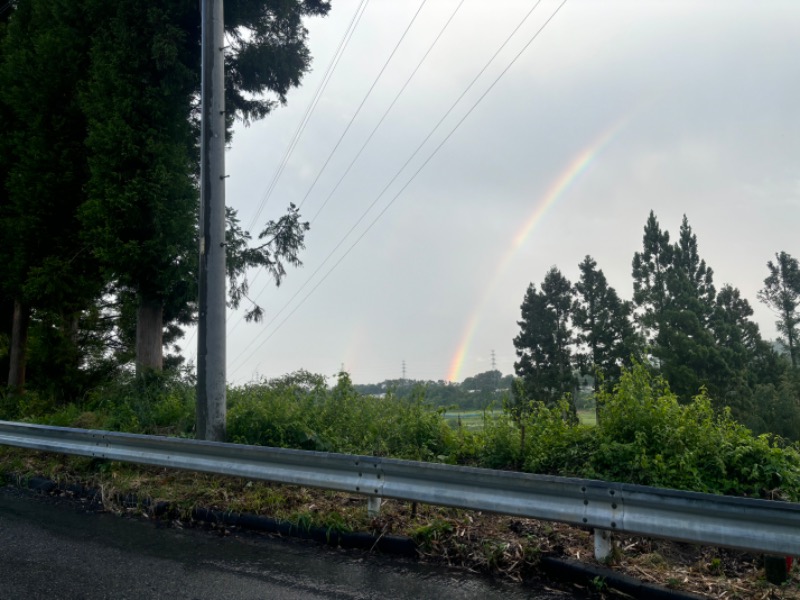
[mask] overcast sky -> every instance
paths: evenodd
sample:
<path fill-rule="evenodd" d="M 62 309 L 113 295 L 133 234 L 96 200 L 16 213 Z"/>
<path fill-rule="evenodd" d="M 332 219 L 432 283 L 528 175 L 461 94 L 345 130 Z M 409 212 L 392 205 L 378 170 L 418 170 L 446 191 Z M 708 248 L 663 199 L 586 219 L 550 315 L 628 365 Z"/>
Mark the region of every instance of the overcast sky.
<path fill-rule="evenodd" d="M 651 208 L 675 239 L 684 212 L 698 237 L 701 255 L 714 270 L 716 287 L 730 282 L 751 302 L 765 338 L 775 337 L 774 317 L 755 297 L 766 275 L 766 263 L 780 250 L 799 257 L 800 183 L 800 1 L 569 0 L 528 47 L 521 51 L 561 3 L 545 0 L 524 20 L 534 1 L 465 0 L 340 186 L 334 187 L 461 1 L 427 0 L 336 151 L 330 154 L 418 9 L 422 0 L 370 0 L 271 195 L 266 191 L 359 5 L 359 0 L 335 0 L 329 17 L 307 21 L 314 68 L 283 106 L 262 122 L 238 128 L 227 156 L 227 200 L 248 227 L 263 204 L 259 222 L 277 217 L 294 201 L 311 224 L 301 269 L 291 270 L 278 290 L 260 273 L 253 281 L 252 294 L 267 311 L 264 324 L 247 324 L 234 312 L 228 318 L 228 378 L 235 384 L 303 369 L 331 376 L 343 366 L 360 383 L 401 377 L 404 360 L 409 379 L 459 380 L 491 368 L 493 350 L 498 370 L 512 373 L 519 308 L 529 282 L 539 283 L 553 264 L 574 282 L 583 256 L 591 254 L 622 297 L 632 297 L 631 259 L 641 245 L 643 226 Z M 463 93 L 462 99 L 381 197 L 382 191 Z M 471 83 L 519 23 L 520 28 L 471 88 Z M 413 175 L 452 130 L 452 135 L 412 180 Z"/>

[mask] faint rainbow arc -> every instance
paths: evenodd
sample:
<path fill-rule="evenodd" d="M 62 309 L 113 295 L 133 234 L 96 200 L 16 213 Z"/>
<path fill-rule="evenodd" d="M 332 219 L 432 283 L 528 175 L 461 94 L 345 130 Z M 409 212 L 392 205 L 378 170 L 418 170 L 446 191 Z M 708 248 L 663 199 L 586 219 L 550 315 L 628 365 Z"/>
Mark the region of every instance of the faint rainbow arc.
<path fill-rule="evenodd" d="M 450 364 L 447 377 L 448 381 L 458 381 L 463 364 L 485 307 L 495 288 L 511 261 L 534 228 L 540 221 L 546 212 L 575 180 L 583 173 L 593 160 L 623 128 L 629 122 L 633 115 L 629 114 L 617 121 L 581 150 L 568 164 L 552 182 L 538 204 L 513 239 L 512 243 L 495 270 L 494 276 L 485 289 L 484 295 L 469 318 L 460 342 Z"/>

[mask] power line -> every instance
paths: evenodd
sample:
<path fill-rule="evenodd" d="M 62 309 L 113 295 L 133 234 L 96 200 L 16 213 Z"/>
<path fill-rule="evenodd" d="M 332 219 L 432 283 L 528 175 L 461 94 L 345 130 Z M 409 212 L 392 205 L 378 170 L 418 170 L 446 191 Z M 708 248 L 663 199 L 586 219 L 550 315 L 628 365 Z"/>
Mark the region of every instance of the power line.
<path fill-rule="evenodd" d="M 445 23 L 416 66 L 367 138 L 321 206 L 310 221 L 313 223 L 319 215 L 354 165 L 386 118 L 442 36 L 466 0 L 461 0 Z M 259 297 L 269 285 L 268 281 L 255 296 Z M 242 315 L 234 326 L 231 332 L 245 319 Z M 253 278 L 251 285 L 260 273 L 260 269 Z M 288 301 L 291 302 L 297 294 Z M 309 279 L 313 278 L 315 272 Z M 302 286 L 297 293 L 303 289 Z M 338 249 L 338 245 L 334 250 Z"/>
<path fill-rule="evenodd" d="M 280 163 L 260 203 L 256 213 L 247 229 L 248 231 L 252 230 L 265 207 L 267 202 L 274 190 L 280 177 L 290 158 L 313 112 L 325 90 L 345 50 L 367 7 L 369 0 L 361 0 L 345 31 L 314 95 L 306 108 L 305 112 L 293 135 L 291 142 L 287 147 Z M 196 328 L 186 340 L 186 345 L 190 346 L 197 332 Z M 232 333 L 244 318 L 242 316 L 228 333 Z M 253 282 L 263 268 L 259 267 L 253 278 Z M 11 5 L 11 0 L 7 5 Z"/>
<path fill-rule="evenodd" d="M 524 24 L 542 1 L 538 0 L 506 38 L 465 89 L 452 104 L 414 151 L 372 202 L 305 282 L 265 326 L 271 325 L 289 306 L 300 293 L 314 278 L 364 219 L 397 179 L 408 165 L 442 124 L 517 32 Z M 267 338 L 263 341 L 261 346 L 269 339 L 321 284 L 349 253 L 392 203 L 393 199 L 359 237 L 356 241 L 301 301 L 279 324 Z M 253 339 L 240 353 L 235 360 L 239 359 L 246 351 L 256 343 L 257 339 Z M 410 179 L 398 194 L 402 192 L 411 181 Z"/>
<path fill-rule="evenodd" d="M 501 52 L 517 32 L 530 17 L 542 1 L 538 0 L 506 38 L 465 89 L 451 105 L 433 128 L 422 141 L 406 161 L 357 220 L 350 228 L 311 275 L 295 293 L 273 317 L 267 324 L 267 327 L 272 324 L 306 287 L 314 278 L 375 206 L 437 130 Z M 238 354 L 242 356 L 256 341 L 255 339 Z M 242 316 L 236 326 L 243 320 Z M 318 284 L 313 289 L 317 288 Z"/>
<path fill-rule="evenodd" d="M 328 164 L 374 89 L 399 47 L 419 15 L 427 0 L 423 0 L 389 56 L 339 138 L 299 205 L 298 209 L 302 206 L 315 186 Z M 313 217 L 312 222 L 316 219 L 320 212 L 344 179 L 380 126 L 426 58 L 458 11 L 465 0 L 461 1 L 414 70 L 370 134 L 348 167 L 324 202 L 322 206 Z M 253 284 L 264 269 L 259 268 L 255 273 L 250 283 Z M 232 333 L 244 319 L 242 315 L 231 330 Z M 261 289 L 256 297 L 260 296 L 270 283 L 268 281 Z"/>
<path fill-rule="evenodd" d="M 279 324 L 261 343 L 258 348 L 264 345 L 302 305 L 346 257 L 383 215 L 450 138 L 453 134 L 522 55 L 539 36 L 566 3 L 568 0 L 562 0 L 555 10 L 483 93 L 431 153 L 402 187 L 354 242 L 325 275 L 309 292 L 303 299 Z M 254 353 L 250 353 L 247 359 L 251 358 Z M 252 346 L 252 342 L 245 350 Z M 539 2 L 534 7 L 538 6 Z"/>
<path fill-rule="evenodd" d="M 353 16 L 339 44 L 332 60 L 329 64 L 324 75 L 297 128 L 289 145 L 284 153 L 281 162 L 272 179 L 255 215 L 246 230 L 252 230 L 273 192 L 298 142 L 308 123 L 313 112 L 325 90 L 345 50 L 367 7 L 369 0 L 362 0 Z M 253 284 L 264 269 L 260 266 L 255 272 L 249 284 Z M 239 319 L 228 333 L 232 333 L 244 319 L 243 315 Z M 268 281 L 258 295 L 262 293 L 270 283 Z"/>
<path fill-rule="evenodd" d="M 396 52 L 419 15 L 427 0 L 423 0 L 389 56 L 353 115 L 328 156 L 305 195 L 298 205 L 298 208 L 302 207 L 324 171 L 355 120 L 394 56 Z"/>
<path fill-rule="evenodd" d="M 362 0 L 350 22 L 325 73 L 296 130 L 268 187 L 256 213 L 246 230 L 252 231 L 275 188 L 312 114 L 327 86 L 345 50 L 367 7 L 369 0 Z"/>
<path fill-rule="evenodd" d="M 310 223 L 313 223 L 325 207 L 344 179 L 350 171 L 390 112 L 397 102 L 411 81 L 436 45 L 465 1 L 461 0 L 433 41 L 408 78 L 367 138 L 336 184 L 312 218 Z"/>

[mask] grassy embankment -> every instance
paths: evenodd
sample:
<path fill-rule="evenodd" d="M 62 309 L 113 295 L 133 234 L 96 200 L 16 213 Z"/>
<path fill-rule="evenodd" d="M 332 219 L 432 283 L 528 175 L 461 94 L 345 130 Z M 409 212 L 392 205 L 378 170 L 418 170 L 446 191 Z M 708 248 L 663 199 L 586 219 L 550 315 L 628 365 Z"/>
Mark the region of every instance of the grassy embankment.
<path fill-rule="evenodd" d="M 756 437 L 725 415 L 715 412 L 704 395 L 688 405 L 680 405 L 664 383 L 638 367 L 625 375 L 617 391 L 604 397 L 601 424 L 569 424 L 562 419 L 563 407 L 548 408 L 534 404 L 524 418 L 525 444 L 520 426 L 501 411 L 462 417 L 461 427 L 450 427 L 444 414 L 425 405 L 424 394 L 408 400 L 366 398 L 354 393 L 347 377 L 332 389 L 298 378 L 231 389 L 228 428 L 232 441 L 526 470 L 531 472 L 580 476 L 718 493 L 800 500 L 800 455 L 797 448 L 763 436 Z M 363 497 L 248 481 L 8 449 L 0 451 L 0 471 L 13 479 L 39 474 L 64 483 L 77 482 L 100 489 L 107 509 L 147 513 L 144 502 L 126 508 L 121 500 L 133 493 L 140 501 L 169 502 L 171 518 L 190 518 L 194 506 L 268 516 L 302 526 L 318 526 L 334 531 L 368 531 L 376 535 L 401 534 L 416 539 L 423 554 L 446 562 L 519 578 L 535 567 L 538 555 L 553 553 L 583 559 L 591 555 L 591 534 L 578 528 L 443 508 L 387 501 L 378 520 L 368 517 Z M 756 597 L 777 590 L 787 599 L 800 596 L 798 577 L 786 590 L 764 586 L 758 562 L 751 557 L 709 549 L 688 552 L 679 545 L 634 539 L 622 540 L 615 561 L 627 573 L 718 596 Z M 156 393 L 126 386 L 99 394 L 86 405 L 35 414 L 41 405 L 29 401 L 9 417 L 56 424 L 191 436 L 193 397 L 189 385 L 169 384 Z"/>

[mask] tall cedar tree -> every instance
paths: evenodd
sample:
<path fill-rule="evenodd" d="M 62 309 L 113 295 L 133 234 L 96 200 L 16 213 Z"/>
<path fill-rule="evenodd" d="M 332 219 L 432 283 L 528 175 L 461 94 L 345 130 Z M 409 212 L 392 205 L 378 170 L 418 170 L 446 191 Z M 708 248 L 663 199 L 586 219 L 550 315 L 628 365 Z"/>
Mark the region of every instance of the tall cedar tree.
<path fill-rule="evenodd" d="M 788 351 L 791 362 L 793 368 L 797 368 L 800 338 L 800 266 L 797 260 L 784 251 L 776 254 L 776 261 L 767 263 L 769 274 L 764 280 L 764 286 L 758 293 L 759 300 L 769 307 L 779 317 L 776 326 L 781 336 L 779 340 Z"/>
<path fill-rule="evenodd" d="M 197 99 L 199 92 L 200 18 L 197 4 L 186 0 L 162 0 L 144 3 L 128 0 L 112 3 L 90 0 L 98 28 L 94 38 L 91 69 L 84 105 L 89 117 L 90 199 L 82 213 L 86 238 L 92 240 L 95 253 L 117 285 L 117 294 L 137 297 L 136 366 L 160 369 L 162 362 L 162 333 L 165 320 L 186 320 L 194 294 L 197 251 L 195 226 L 197 205 Z M 330 4 L 321 0 L 230 0 L 225 4 L 226 48 L 226 101 L 229 126 L 237 116 L 246 122 L 266 116 L 277 103 L 285 103 L 288 90 L 298 85 L 310 63 L 302 17 L 327 14 Z M 267 267 L 278 281 L 284 264 L 299 264 L 297 257 L 307 225 L 301 222 L 292 206 L 286 216 L 269 224 L 260 237 L 267 239 L 241 261 L 233 260 L 229 274 L 257 263 Z M 231 302 L 237 303 L 247 291 L 245 286 L 235 286 Z"/>
<path fill-rule="evenodd" d="M 197 192 L 193 181 L 195 136 L 187 110 L 194 98 L 197 75 L 192 68 L 197 50 L 179 24 L 186 7 L 182 0 L 163 0 L 155 3 L 124 0 L 112 3 L 90 0 L 93 21 L 98 25 L 93 37 L 89 78 L 84 97 L 84 108 L 88 117 L 87 145 L 91 175 L 87 188 L 89 197 L 81 212 L 86 240 L 107 271 L 107 279 L 116 282 L 118 294 L 133 293 L 137 298 L 136 366 L 162 368 L 162 337 L 165 303 L 183 290 L 193 271 Z"/>
<path fill-rule="evenodd" d="M 595 393 L 599 390 L 601 378 L 609 389 L 618 381 L 623 366 L 630 365 L 632 359 L 637 353 L 636 333 L 632 321 L 632 306 L 629 302 L 621 300 L 613 287 L 609 286 L 603 271 L 597 268 L 597 263 L 592 257 L 587 255 L 579 267 L 581 273 L 579 281 L 575 284 L 576 296 L 572 311 L 572 319 L 577 332 L 576 341 L 585 347 L 586 351 L 578 355 L 578 363 L 583 373 L 595 375 Z"/>
<path fill-rule="evenodd" d="M 83 201 L 88 169 L 84 147 L 86 124 L 78 97 L 88 58 L 89 35 L 82 4 L 63 0 L 23 0 L 17 4 L 3 40 L 0 64 L 0 101 L 6 122 L 3 147 L 5 197 L 0 205 L 0 226 L 4 242 L 0 251 L 3 297 L 13 302 L 13 320 L 8 385 L 19 390 L 25 383 L 28 331 L 33 310 L 39 326 L 38 346 L 46 372 L 40 374 L 42 379 L 59 380 L 54 389 L 67 394 L 79 367 L 78 332 L 81 313 L 99 294 L 103 283 L 96 263 L 80 238 L 77 211 Z"/>
<path fill-rule="evenodd" d="M 553 267 L 548 271 L 541 285 L 541 291 L 537 291 L 534 284 L 529 285 L 521 307 L 520 333 L 513 340 L 519 360 L 515 364 L 515 371 L 522 383 L 522 397 L 515 397 L 515 403 L 520 404 L 526 401 L 541 401 L 551 406 L 566 394 L 574 392 L 577 382 L 572 371 L 572 349 L 573 337 L 569 325 L 570 314 L 573 304 L 573 287 L 557 268 Z M 572 407 L 573 417 L 575 412 L 573 399 Z"/>
<path fill-rule="evenodd" d="M 655 343 L 655 336 L 663 319 L 667 301 L 667 274 L 672 262 L 672 247 L 669 242 L 669 232 L 662 231 L 653 211 L 651 210 L 644 229 L 643 242 L 643 250 L 634 254 L 632 269 L 634 294 L 632 300 L 637 311 L 636 315 L 646 342 L 652 347 Z"/>
<path fill-rule="evenodd" d="M 658 367 L 680 398 L 687 401 L 705 384 L 713 394 L 720 391 L 717 384 L 723 381 L 729 370 L 716 349 L 709 323 L 714 310 L 713 272 L 699 256 L 696 236 L 692 231 L 687 218 L 683 218 L 678 243 L 669 244 L 669 233 L 661 230 L 652 210 L 644 228 L 643 251 L 634 255 L 632 272 L 634 281 L 634 301 L 640 326 L 649 346 L 649 352 L 656 360 Z"/>
<path fill-rule="evenodd" d="M 769 344 L 762 339 L 758 325 L 751 320 L 754 311 L 747 300 L 742 298 L 739 290 L 726 284 L 717 293 L 711 325 L 717 349 L 729 370 L 724 382 L 718 382 L 718 387 L 722 395 L 715 400 L 730 408 L 735 419 L 760 432 L 766 431 L 764 424 L 775 400 L 757 390 L 782 380 L 784 373 L 783 363 Z"/>
<path fill-rule="evenodd" d="M 673 245 L 672 262 L 667 272 L 667 299 L 654 353 L 661 363 L 662 373 L 670 383 L 671 389 L 683 399 L 688 400 L 698 392 L 702 386 L 706 386 L 713 397 L 723 396 L 725 382 L 730 377 L 730 370 L 717 349 L 710 326 L 716 292 L 713 282 L 713 272 L 699 256 L 697 240 L 684 214 L 678 241 Z"/>
<path fill-rule="evenodd" d="M 13 294 L 8 293 L 4 284 L 5 276 L 1 276 L 0 281 L 0 386 L 5 387 L 8 383 L 7 377 L 9 370 L 9 355 L 12 327 L 13 308 L 14 308 Z M 0 121 L 6 134 L 0 137 L 0 215 L 6 208 L 9 201 L 8 191 L 5 184 L 7 180 L 10 161 L 11 146 L 8 133 L 13 128 L 10 110 L 3 101 L 0 94 Z M 8 5 L 5 10 L 0 10 L 0 63 L 2 63 L 5 50 L 4 46 L 6 37 L 8 20 L 14 11 L 12 5 Z M 7 262 L 4 255 L 0 255 L 0 270 Z"/>

